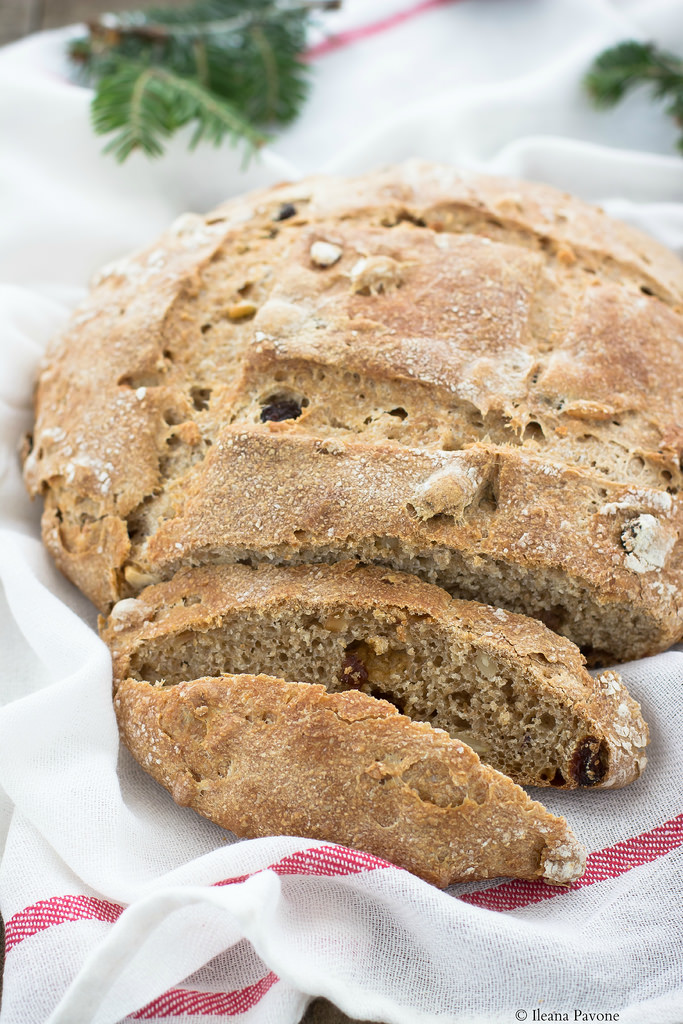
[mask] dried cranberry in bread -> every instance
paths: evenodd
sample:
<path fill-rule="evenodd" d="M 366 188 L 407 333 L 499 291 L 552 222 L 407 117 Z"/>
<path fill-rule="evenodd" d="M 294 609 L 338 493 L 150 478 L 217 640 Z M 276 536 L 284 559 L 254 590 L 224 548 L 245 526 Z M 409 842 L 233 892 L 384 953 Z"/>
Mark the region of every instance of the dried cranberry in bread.
<path fill-rule="evenodd" d="M 436 885 L 508 875 L 567 885 L 583 873 L 586 854 L 563 819 L 553 816 L 505 776 L 484 765 L 472 750 L 428 725 L 412 722 L 388 703 L 354 691 L 329 695 L 322 686 L 244 674 L 202 679 L 165 687 L 130 679 L 121 682 L 114 701 L 124 741 L 151 774 L 172 793 L 177 802 L 188 805 L 244 838 L 290 833 L 358 847 L 411 870 Z"/>
<path fill-rule="evenodd" d="M 450 168 L 414 162 L 352 180 L 315 178 L 230 201 L 205 217 L 184 216 L 151 248 L 104 271 L 64 332 L 47 353 L 37 391 L 37 421 L 25 476 L 31 492 L 44 494 L 43 536 L 59 565 L 103 610 L 188 566 L 235 561 L 330 562 L 350 555 L 412 573 L 455 594 L 538 617 L 598 659 L 623 660 L 662 650 L 683 633 L 682 503 L 683 397 L 679 383 L 683 266 L 661 246 L 589 206 L 545 186 L 463 175 Z"/>
<path fill-rule="evenodd" d="M 136 598 L 117 603 L 101 635 L 113 653 L 115 689 L 126 678 L 170 684 L 227 673 L 264 674 L 322 684 L 331 692 L 354 688 L 388 701 L 413 720 L 427 722 L 474 748 L 483 760 L 521 784 L 574 788 L 578 786 L 617 787 L 637 779 L 646 762 L 647 725 L 615 672 L 592 679 L 577 648 L 537 621 L 477 603 L 452 599 L 444 590 L 413 577 L 375 567 L 346 564 L 287 567 L 230 565 L 180 570 L 172 581 L 147 588 Z"/>

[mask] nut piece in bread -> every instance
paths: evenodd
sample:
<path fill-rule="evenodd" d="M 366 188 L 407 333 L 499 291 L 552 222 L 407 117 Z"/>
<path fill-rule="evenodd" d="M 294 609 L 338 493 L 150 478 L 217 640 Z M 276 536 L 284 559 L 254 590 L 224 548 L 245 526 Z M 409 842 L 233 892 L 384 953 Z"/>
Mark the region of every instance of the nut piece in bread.
<path fill-rule="evenodd" d="M 149 682 L 179 683 L 187 679 L 231 673 L 267 674 L 322 684 L 331 692 L 354 688 L 384 698 L 413 720 L 426 721 L 473 747 L 484 761 L 521 784 L 570 788 L 579 786 L 618 787 L 633 781 L 643 770 L 648 733 L 637 706 L 614 671 L 592 679 L 577 648 L 537 621 L 474 602 L 455 600 L 439 588 L 404 574 L 376 567 L 342 563 L 310 566 L 215 566 L 179 571 L 172 581 L 148 587 L 136 598 L 117 603 L 101 635 L 113 652 L 115 686 L 127 676 Z"/>
<path fill-rule="evenodd" d="M 124 742 L 148 772 L 171 792 L 176 802 L 188 806 L 242 837 L 288 834 L 328 840 L 367 851 L 410 870 L 436 886 L 506 875 L 567 885 L 583 873 L 586 853 L 562 818 L 554 817 L 505 776 L 484 765 L 470 748 L 426 724 L 412 722 L 388 703 L 354 691 L 331 695 L 320 685 L 287 682 L 267 676 L 228 675 L 163 687 L 132 679 L 121 681 L 114 702 Z"/>

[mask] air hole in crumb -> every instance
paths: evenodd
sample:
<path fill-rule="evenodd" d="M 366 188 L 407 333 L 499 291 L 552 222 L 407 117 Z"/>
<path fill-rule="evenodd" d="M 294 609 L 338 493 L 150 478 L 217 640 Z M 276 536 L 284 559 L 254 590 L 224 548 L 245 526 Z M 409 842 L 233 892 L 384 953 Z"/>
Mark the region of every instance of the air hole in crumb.
<path fill-rule="evenodd" d="M 640 291 L 644 294 L 650 296 L 654 296 L 655 293 L 648 287 L 644 285 L 640 285 Z"/>
<path fill-rule="evenodd" d="M 555 770 L 554 774 L 550 780 L 550 785 L 554 787 L 562 787 L 566 785 L 566 781 L 562 774 L 559 770 Z"/>
<path fill-rule="evenodd" d="M 214 326 L 210 323 L 206 323 L 201 326 L 201 333 L 204 334 L 208 333 L 212 328 Z"/>
<path fill-rule="evenodd" d="M 166 445 L 172 449 L 176 449 L 180 447 L 183 443 L 181 438 L 175 434 L 173 434 L 166 439 Z"/>
<path fill-rule="evenodd" d="M 407 210 L 402 210 L 397 215 L 395 220 L 392 220 L 388 217 L 383 218 L 381 222 L 384 227 L 393 227 L 401 224 L 402 223 L 410 223 L 416 226 L 423 227 L 427 226 L 426 221 L 422 218 L 414 214 Z"/>
<path fill-rule="evenodd" d="M 531 421 L 525 426 L 522 436 L 523 441 L 533 440 L 540 442 L 544 440 L 544 434 L 541 425 L 535 421 Z"/>
<path fill-rule="evenodd" d="M 201 603 L 202 599 L 200 595 L 196 594 L 192 594 L 194 595 L 183 596 L 181 600 L 182 605 L 186 607 Z"/>
<path fill-rule="evenodd" d="M 173 426 L 178 425 L 184 421 L 185 417 L 176 409 L 169 408 L 163 411 L 163 416 L 164 422 L 168 425 Z"/>
<path fill-rule="evenodd" d="M 514 690 L 512 682 L 508 680 L 500 687 L 500 691 L 502 695 L 505 699 L 508 704 L 513 704 L 515 700 Z"/>
<path fill-rule="evenodd" d="M 376 688 L 372 688 L 370 691 L 370 696 L 378 700 L 383 700 L 393 705 L 402 715 L 404 711 L 404 702 L 399 699 L 395 694 Z"/>
<path fill-rule="evenodd" d="M 453 716 L 449 724 L 449 729 L 456 731 L 466 731 L 470 729 L 470 723 L 464 718 L 457 716 Z M 434 716 L 438 715 L 438 712 L 434 712 Z"/>
<path fill-rule="evenodd" d="M 550 629 L 557 633 L 561 632 L 561 628 L 566 618 L 566 612 L 564 607 L 560 605 L 556 605 L 543 609 L 536 613 L 541 622 Z"/>
<path fill-rule="evenodd" d="M 389 415 L 397 417 L 402 421 L 406 419 L 408 415 L 407 411 L 403 407 L 399 407 L 389 411 Z"/>
<path fill-rule="evenodd" d="M 209 409 L 209 402 L 212 392 L 213 391 L 209 388 L 192 387 L 190 393 L 190 394 L 194 408 L 198 411 L 203 411 Z"/>
<path fill-rule="evenodd" d="M 479 507 L 482 511 L 492 513 L 498 508 L 498 504 L 497 481 L 489 480 L 483 488 L 479 502 Z"/>
<path fill-rule="evenodd" d="M 174 355 L 170 349 L 164 349 L 162 354 L 164 358 L 170 362 L 174 362 Z"/>
<path fill-rule="evenodd" d="M 543 713 L 540 718 L 540 724 L 545 728 L 550 730 L 555 728 L 556 724 L 555 718 L 551 715 L 547 713 Z"/>

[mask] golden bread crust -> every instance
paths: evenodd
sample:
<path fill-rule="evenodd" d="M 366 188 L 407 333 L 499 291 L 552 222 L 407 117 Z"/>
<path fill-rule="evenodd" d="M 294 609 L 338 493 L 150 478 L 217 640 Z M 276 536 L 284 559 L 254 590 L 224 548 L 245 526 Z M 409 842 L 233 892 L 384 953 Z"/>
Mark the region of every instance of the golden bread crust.
<path fill-rule="evenodd" d="M 562 818 L 554 817 L 507 778 L 482 764 L 472 750 L 428 726 L 410 721 L 389 704 L 356 692 L 328 694 L 322 686 L 241 675 L 202 679 L 165 688 L 129 679 L 120 684 L 115 703 L 124 742 L 149 773 L 170 791 L 178 803 L 189 805 L 243 838 L 287 833 L 337 842 L 392 860 L 442 888 L 455 882 L 507 875 L 568 884 L 582 873 L 586 854 Z"/>

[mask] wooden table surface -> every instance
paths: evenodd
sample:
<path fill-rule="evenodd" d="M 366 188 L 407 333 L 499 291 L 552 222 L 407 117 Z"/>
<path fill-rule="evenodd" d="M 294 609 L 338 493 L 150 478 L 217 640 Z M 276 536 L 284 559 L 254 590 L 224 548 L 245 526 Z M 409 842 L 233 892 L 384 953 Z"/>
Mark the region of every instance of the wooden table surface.
<path fill-rule="evenodd" d="M 89 19 L 107 11 L 117 11 L 155 5 L 170 7 L 187 6 L 189 0 L 155 0 L 154 4 L 145 0 L 137 3 L 130 0 L 0 0 L 0 46 L 33 32 L 57 27 Z M 326 1000 L 317 998 L 310 1006 L 300 1024 L 356 1024 Z M 4 931 L 0 918 L 0 954 L 4 952 Z M 0 973 L 0 997 L 2 990 L 2 982 Z M 368 1022 L 357 1022 L 357 1024 L 368 1024 Z"/>
<path fill-rule="evenodd" d="M 10 42 L 32 32 L 58 27 L 68 24 L 90 19 L 105 12 L 137 8 L 147 6 L 156 6 L 176 7 L 187 6 L 189 0 L 157 0 L 153 3 L 146 0 L 139 2 L 132 0 L 0 0 L 0 45 Z"/>

